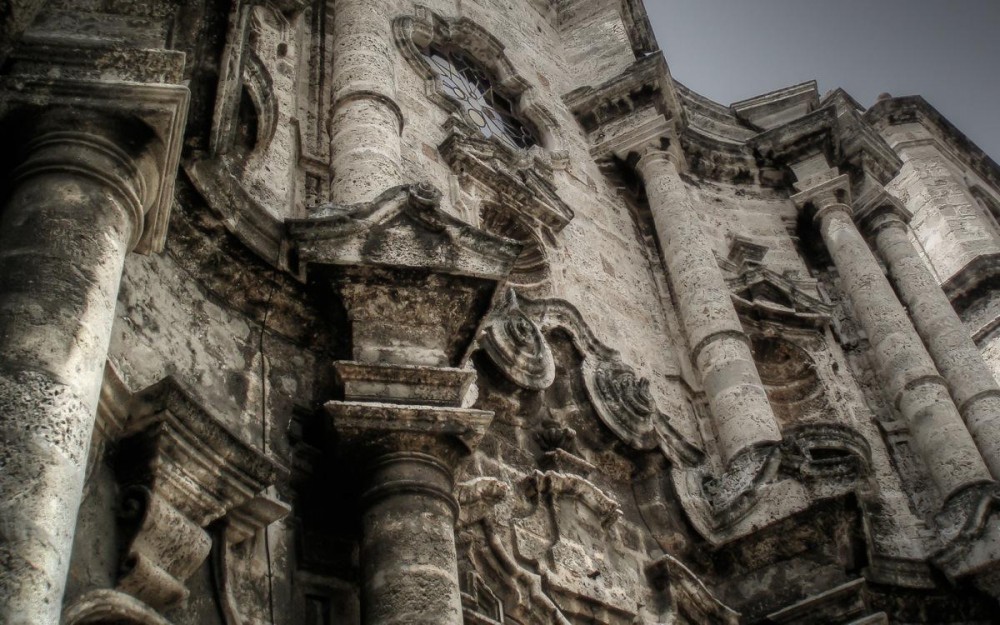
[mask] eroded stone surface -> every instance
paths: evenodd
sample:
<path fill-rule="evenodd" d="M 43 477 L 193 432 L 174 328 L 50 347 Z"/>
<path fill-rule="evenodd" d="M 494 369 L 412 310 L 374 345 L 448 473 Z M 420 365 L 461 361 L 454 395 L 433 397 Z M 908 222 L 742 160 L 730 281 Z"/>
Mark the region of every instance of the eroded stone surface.
<path fill-rule="evenodd" d="M 675 83 L 638 0 L 366 0 L 23 2 L 0 14 L 0 129 L 8 144 L 0 168 L 0 622 L 11 623 L 299 624 L 635 625 L 737 623 L 985 623 L 996 617 L 1000 560 L 997 534 L 1000 406 L 1000 168 L 920 97 L 883 97 L 867 110 L 841 89 L 821 97 L 812 81 L 725 106 Z M 474 116 L 492 108 L 514 117 L 533 139 L 526 150 Z M 468 60 L 467 84 L 445 84 L 430 49 Z"/>

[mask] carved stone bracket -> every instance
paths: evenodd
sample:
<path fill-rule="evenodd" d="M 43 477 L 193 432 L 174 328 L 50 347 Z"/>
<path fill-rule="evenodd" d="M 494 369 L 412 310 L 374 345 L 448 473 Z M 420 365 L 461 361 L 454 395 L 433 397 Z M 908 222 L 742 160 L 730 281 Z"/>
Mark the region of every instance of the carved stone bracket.
<path fill-rule="evenodd" d="M 232 521 L 233 530 L 226 539 L 236 543 L 287 514 L 291 508 L 262 492 L 287 472 L 285 468 L 241 440 L 201 406 L 170 377 L 134 395 L 130 403 L 130 420 L 120 443 L 119 465 L 124 494 L 123 519 L 131 534 L 117 588 L 158 609 L 184 600 L 188 592 L 183 582 L 203 563 L 211 548 L 211 539 L 203 528 L 224 516 Z"/>
<path fill-rule="evenodd" d="M 582 368 L 583 378 L 588 395 L 601 421 L 624 442 L 635 449 L 649 450 L 659 448 L 677 466 L 691 467 L 700 465 L 705 457 L 702 450 L 690 442 L 670 422 L 670 417 L 662 413 L 656 406 L 649 388 L 649 381 L 637 375 L 631 367 L 624 363 L 619 353 L 603 344 L 594 334 L 575 307 L 565 301 L 552 299 L 536 300 L 520 297 L 518 301 L 519 310 L 541 330 L 542 335 L 557 328 L 568 332 L 574 345 L 584 357 Z"/>
<path fill-rule="evenodd" d="M 487 328 L 480 341 L 488 356 L 503 374 L 514 383 L 526 389 L 538 391 L 548 388 L 555 380 L 555 367 L 552 353 L 547 341 L 538 326 L 519 308 L 516 293 L 512 289 L 507 291 L 503 305 L 497 309 L 493 321 Z"/>

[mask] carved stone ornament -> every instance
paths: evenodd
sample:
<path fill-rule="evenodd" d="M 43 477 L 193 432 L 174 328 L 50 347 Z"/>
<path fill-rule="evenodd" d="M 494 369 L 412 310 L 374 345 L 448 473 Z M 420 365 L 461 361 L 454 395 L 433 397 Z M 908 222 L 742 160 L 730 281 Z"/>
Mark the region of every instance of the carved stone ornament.
<path fill-rule="evenodd" d="M 481 341 L 484 349 L 492 361 L 509 380 L 526 389 L 538 391 L 548 388 L 555 380 L 555 368 L 553 355 L 546 339 L 537 325 L 519 308 L 516 293 L 512 289 L 507 291 L 504 302 L 493 321 L 486 330 Z"/>
<path fill-rule="evenodd" d="M 601 401 L 595 402 L 595 407 L 605 423 L 622 438 L 633 443 L 635 447 L 645 448 L 654 446 L 656 442 L 652 435 L 654 430 L 652 420 L 656 407 L 649 390 L 649 379 L 637 377 L 631 368 L 620 363 L 601 363 L 593 373 L 593 383 L 596 396 Z"/>
<path fill-rule="evenodd" d="M 130 421 L 120 442 L 119 464 L 124 495 L 122 519 L 131 537 L 124 555 L 118 589 L 159 610 L 187 599 L 185 580 L 199 568 L 211 550 L 212 540 L 203 528 L 224 516 L 234 528 L 225 539 L 235 543 L 288 514 L 288 506 L 261 493 L 288 470 L 241 440 L 204 409 L 172 378 L 168 378 L 134 395 L 130 405 Z"/>

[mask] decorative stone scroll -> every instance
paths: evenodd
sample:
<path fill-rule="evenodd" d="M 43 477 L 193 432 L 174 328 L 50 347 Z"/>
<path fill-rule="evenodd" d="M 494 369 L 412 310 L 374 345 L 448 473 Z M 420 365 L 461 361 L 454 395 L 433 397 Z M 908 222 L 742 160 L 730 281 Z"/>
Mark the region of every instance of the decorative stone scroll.
<path fill-rule="evenodd" d="M 233 528 L 226 536 L 228 542 L 238 542 L 289 513 L 290 507 L 262 493 L 288 470 L 239 439 L 201 406 L 172 378 L 168 378 L 134 395 L 130 404 L 130 420 L 119 446 L 120 479 L 125 490 L 122 520 L 130 536 L 117 588 L 156 609 L 172 606 L 188 597 L 184 581 L 200 567 L 211 550 L 211 538 L 202 528 L 225 516 Z"/>
<path fill-rule="evenodd" d="M 516 292 L 512 289 L 507 291 L 503 305 L 498 311 L 495 320 L 486 330 L 481 341 L 484 350 L 503 375 L 516 384 L 528 390 L 541 391 L 551 386 L 555 378 L 555 366 L 550 346 L 538 326 L 519 308 Z"/>
<path fill-rule="evenodd" d="M 652 419 L 657 410 L 649 389 L 649 379 L 637 377 L 630 367 L 621 363 L 613 362 L 600 362 L 585 378 L 593 398 L 595 408 L 604 423 L 621 438 L 635 448 L 648 449 L 655 447 L 658 441 Z"/>

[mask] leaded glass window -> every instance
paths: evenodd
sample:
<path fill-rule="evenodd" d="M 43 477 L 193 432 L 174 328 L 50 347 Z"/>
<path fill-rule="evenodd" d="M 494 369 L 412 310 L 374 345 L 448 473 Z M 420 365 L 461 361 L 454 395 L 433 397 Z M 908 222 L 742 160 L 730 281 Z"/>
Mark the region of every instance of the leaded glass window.
<path fill-rule="evenodd" d="M 487 72 L 461 51 L 434 48 L 423 53 L 438 76 L 446 96 L 458 105 L 465 120 L 480 131 L 487 138 L 496 138 L 512 148 L 525 149 L 538 144 L 529 126 L 517 117 L 512 101 L 496 91 Z"/>

